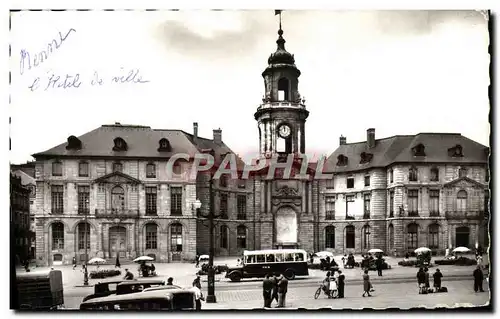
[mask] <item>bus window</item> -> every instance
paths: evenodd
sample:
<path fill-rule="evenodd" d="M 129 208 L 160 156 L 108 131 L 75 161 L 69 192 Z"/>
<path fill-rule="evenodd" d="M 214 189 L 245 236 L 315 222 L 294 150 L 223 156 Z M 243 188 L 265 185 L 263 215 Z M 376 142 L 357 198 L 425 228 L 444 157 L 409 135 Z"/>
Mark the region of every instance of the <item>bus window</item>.
<path fill-rule="evenodd" d="M 255 262 L 255 258 L 253 257 L 256 257 L 251 255 L 249 256 L 245 256 L 246 260 L 245 259 L 245 264 L 250 264 Z"/>
<path fill-rule="evenodd" d="M 292 253 L 286 253 L 285 256 L 285 261 L 294 261 L 294 257 Z"/>
<path fill-rule="evenodd" d="M 261 254 L 263 255 L 256 255 L 256 262 L 259 263 L 265 263 L 265 255 Z"/>
<path fill-rule="evenodd" d="M 276 253 L 275 256 L 275 261 L 278 262 L 283 262 L 285 261 L 284 256 L 282 253 Z"/>
<path fill-rule="evenodd" d="M 295 261 L 304 261 L 304 257 L 302 253 L 295 253 Z"/>
<path fill-rule="evenodd" d="M 274 254 L 267 254 L 266 257 L 266 262 L 275 262 L 275 258 Z"/>

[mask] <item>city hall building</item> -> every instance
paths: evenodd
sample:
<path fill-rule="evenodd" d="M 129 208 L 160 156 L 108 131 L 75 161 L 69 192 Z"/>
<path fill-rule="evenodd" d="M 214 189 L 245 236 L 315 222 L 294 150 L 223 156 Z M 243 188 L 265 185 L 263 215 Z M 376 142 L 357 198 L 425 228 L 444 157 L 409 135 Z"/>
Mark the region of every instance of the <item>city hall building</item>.
<path fill-rule="evenodd" d="M 232 179 L 228 173 L 219 179 L 213 179 L 210 172 L 201 172 L 194 178 L 188 178 L 196 153 L 212 153 L 219 164 L 227 154 L 235 154 L 222 140 L 222 129 L 213 130 L 213 139 L 198 137 L 198 124 L 194 123 L 192 134 L 181 130 L 153 129 L 149 127 L 116 123 L 102 126 L 79 137 L 70 136 L 65 143 L 33 155 L 36 160 L 36 251 L 38 264 L 69 264 L 74 256 L 80 261 L 97 256 L 108 259 L 120 258 L 129 260 L 141 255 L 149 255 L 162 262 L 192 261 L 196 254 L 209 253 L 209 232 L 207 218 L 211 208 L 217 217 L 214 230 L 215 254 L 236 256 L 246 249 L 301 248 L 310 252 L 328 250 L 338 254 L 365 252 L 372 248 L 379 248 L 390 254 L 401 255 L 425 245 L 437 253 L 456 246 L 488 246 L 488 148 L 459 134 L 441 133 L 425 133 L 376 139 L 374 129 L 368 129 L 366 141 L 347 143 L 346 137 L 340 137 L 340 146 L 320 165 L 308 165 L 309 179 L 287 179 L 279 169 L 273 178 L 267 178 L 268 165 L 253 174 L 250 179 Z M 265 86 L 265 94 L 254 115 L 257 125 L 256 144 L 262 161 L 277 157 L 281 163 L 290 154 L 306 154 L 306 123 L 309 113 L 299 91 L 300 71 L 295 64 L 295 57 L 286 51 L 283 33 L 280 27 L 276 51 L 270 55 L 267 67 L 262 74 Z M 176 162 L 171 169 L 176 175 L 169 174 L 168 161 L 174 154 L 189 154 L 189 160 Z M 334 177 L 327 180 L 313 178 L 317 169 Z M 294 173 L 301 169 L 301 161 L 294 161 Z M 245 163 L 236 159 L 240 172 Z"/>

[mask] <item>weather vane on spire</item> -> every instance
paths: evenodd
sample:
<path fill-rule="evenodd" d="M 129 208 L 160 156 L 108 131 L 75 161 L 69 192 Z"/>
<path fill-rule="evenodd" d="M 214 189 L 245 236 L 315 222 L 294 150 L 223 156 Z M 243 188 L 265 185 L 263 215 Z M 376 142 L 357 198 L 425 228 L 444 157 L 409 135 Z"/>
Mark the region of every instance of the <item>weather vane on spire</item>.
<path fill-rule="evenodd" d="M 281 28 L 281 14 L 283 10 L 275 10 L 275 15 L 279 15 L 279 28 L 281 31 L 282 26 Z"/>

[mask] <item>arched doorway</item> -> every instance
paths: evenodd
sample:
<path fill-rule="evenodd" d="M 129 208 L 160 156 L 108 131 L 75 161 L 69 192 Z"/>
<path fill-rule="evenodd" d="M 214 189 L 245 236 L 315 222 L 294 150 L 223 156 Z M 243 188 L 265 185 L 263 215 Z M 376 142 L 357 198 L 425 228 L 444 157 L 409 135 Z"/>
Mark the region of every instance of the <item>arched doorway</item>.
<path fill-rule="evenodd" d="M 465 226 L 460 227 L 456 228 L 455 235 L 455 243 L 456 247 L 461 247 L 461 246 L 465 247 L 469 247 L 469 239 L 470 231 L 469 227 Z"/>
<path fill-rule="evenodd" d="M 126 256 L 127 241 L 126 238 L 126 228 L 122 226 L 114 226 L 109 228 L 109 246 L 110 258 L 114 258 L 118 253 L 120 258 L 125 258 Z"/>
<path fill-rule="evenodd" d="M 276 237 L 276 243 L 284 247 L 289 246 L 295 247 L 297 242 L 297 234 L 298 230 L 297 225 L 297 215 L 295 211 L 290 207 L 282 207 L 277 211 L 275 219 Z"/>

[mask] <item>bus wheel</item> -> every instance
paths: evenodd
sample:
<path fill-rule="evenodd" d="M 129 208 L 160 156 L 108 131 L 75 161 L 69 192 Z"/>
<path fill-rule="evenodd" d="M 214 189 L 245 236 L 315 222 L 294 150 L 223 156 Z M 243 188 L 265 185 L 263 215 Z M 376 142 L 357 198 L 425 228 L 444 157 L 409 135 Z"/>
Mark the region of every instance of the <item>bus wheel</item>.
<path fill-rule="evenodd" d="M 230 280 L 234 282 L 237 282 L 241 280 L 241 275 L 238 273 L 234 273 L 230 275 Z"/>
<path fill-rule="evenodd" d="M 295 274 L 293 270 L 289 269 L 287 269 L 284 274 L 285 277 L 289 280 L 293 280 L 295 278 Z"/>

